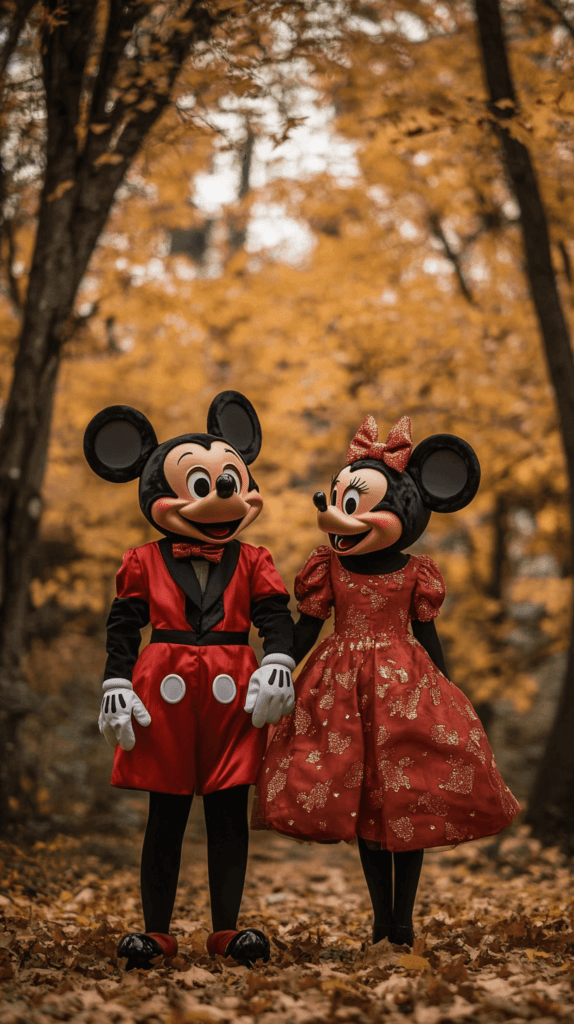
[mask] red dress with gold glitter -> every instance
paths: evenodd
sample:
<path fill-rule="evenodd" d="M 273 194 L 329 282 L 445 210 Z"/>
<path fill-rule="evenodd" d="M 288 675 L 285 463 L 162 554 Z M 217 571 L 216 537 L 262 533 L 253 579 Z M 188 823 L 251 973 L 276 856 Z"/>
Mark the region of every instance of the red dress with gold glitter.
<path fill-rule="evenodd" d="M 298 838 L 322 842 L 351 841 L 360 836 L 394 852 L 458 843 L 500 832 L 521 809 L 498 772 L 486 735 L 468 698 L 436 668 L 426 651 L 407 629 L 412 618 L 428 621 L 437 616 L 446 592 L 441 574 L 430 557 L 411 555 L 405 568 L 388 574 L 368 576 L 346 571 L 331 548 L 322 545 L 311 554 L 294 585 L 301 612 L 326 619 L 335 606 L 335 631 L 315 649 L 296 683 L 297 701 L 294 717 L 281 719 L 268 747 L 260 775 L 258 827 L 270 828 Z"/>

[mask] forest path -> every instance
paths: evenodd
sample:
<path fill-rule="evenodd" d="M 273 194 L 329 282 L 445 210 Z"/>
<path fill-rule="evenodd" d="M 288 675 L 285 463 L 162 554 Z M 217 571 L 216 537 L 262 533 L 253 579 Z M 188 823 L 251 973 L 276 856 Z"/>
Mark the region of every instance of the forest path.
<path fill-rule="evenodd" d="M 493 846 L 493 839 L 464 845 L 450 851 L 428 851 L 425 858 L 415 913 L 418 958 L 400 962 L 407 951 L 384 941 L 374 948 L 369 943 L 371 912 L 356 846 L 300 845 L 269 832 L 253 833 L 240 925 L 263 927 L 272 940 L 272 961 L 251 971 L 220 958 L 212 961 L 204 952 L 209 916 L 205 842 L 200 800 L 196 802 L 186 837 L 173 930 L 180 940 L 179 956 L 149 972 L 122 973 L 115 962 L 116 941 L 125 930 L 141 929 L 138 871 L 142 834 L 114 839 L 110 836 L 56 837 L 28 848 L 5 843 L 0 846 L 3 867 L 0 895 L 0 1024 L 50 1024 L 64 1020 L 85 1024 L 141 1024 L 226 1024 L 313 1024 L 350 1021 L 428 1024 L 459 1021 L 474 1024 L 570 1021 L 574 1019 L 574 873 L 558 850 L 542 850 L 522 829 Z"/>

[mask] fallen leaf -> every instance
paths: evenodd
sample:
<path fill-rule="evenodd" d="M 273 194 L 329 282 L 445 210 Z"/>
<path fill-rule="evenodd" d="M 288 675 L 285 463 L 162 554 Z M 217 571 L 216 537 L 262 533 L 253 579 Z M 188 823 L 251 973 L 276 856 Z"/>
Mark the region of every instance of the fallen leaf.
<path fill-rule="evenodd" d="M 395 966 L 398 967 L 402 967 L 408 970 L 421 970 L 432 971 L 429 961 L 423 957 L 413 954 L 403 954 L 398 960 Z"/>
<path fill-rule="evenodd" d="M 206 970 L 196 966 L 193 966 L 184 972 L 174 972 L 173 979 L 176 983 L 181 985 L 185 988 L 193 988 L 197 986 L 204 986 L 212 983 L 216 980 L 215 976 Z"/>

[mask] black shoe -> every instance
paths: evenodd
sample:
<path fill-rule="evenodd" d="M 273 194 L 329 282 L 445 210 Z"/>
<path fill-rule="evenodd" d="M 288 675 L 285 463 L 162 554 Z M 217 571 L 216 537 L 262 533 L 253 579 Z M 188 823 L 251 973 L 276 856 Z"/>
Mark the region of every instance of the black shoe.
<path fill-rule="evenodd" d="M 372 931 L 372 945 L 376 944 L 383 939 L 388 937 L 389 935 L 390 926 L 374 925 Z"/>
<path fill-rule="evenodd" d="M 154 966 L 152 962 L 156 957 L 165 955 L 163 949 L 157 941 L 149 935 L 141 933 L 131 933 L 123 937 L 118 944 L 117 953 L 118 958 L 128 958 L 125 970 L 140 969 L 151 970 Z"/>
<path fill-rule="evenodd" d="M 389 933 L 389 941 L 394 944 L 399 945 L 407 945 L 412 947 L 414 942 L 414 932 L 412 927 L 408 926 L 392 924 Z"/>
<path fill-rule="evenodd" d="M 241 965 L 251 967 L 254 962 L 260 959 L 267 963 L 270 958 L 270 944 L 263 932 L 257 929 L 245 929 L 238 932 L 231 940 L 225 950 L 225 955 L 232 957 Z"/>

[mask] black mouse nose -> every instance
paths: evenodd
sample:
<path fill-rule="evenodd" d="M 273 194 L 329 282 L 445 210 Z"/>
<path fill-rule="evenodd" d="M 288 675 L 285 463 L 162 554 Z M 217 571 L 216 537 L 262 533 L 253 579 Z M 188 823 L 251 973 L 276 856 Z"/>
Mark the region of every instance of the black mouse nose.
<path fill-rule="evenodd" d="M 229 473 L 221 473 L 216 480 L 216 489 L 217 495 L 221 498 L 229 498 L 234 493 L 236 485 L 234 478 Z"/>
<path fill-rule="evenodd" d="M 319 491 L 314 494 L 313 498 L 313 502 L 317 509 L 321 512 L 325 512 L 327 509 L 327 502 L 325 492 Z"/>

